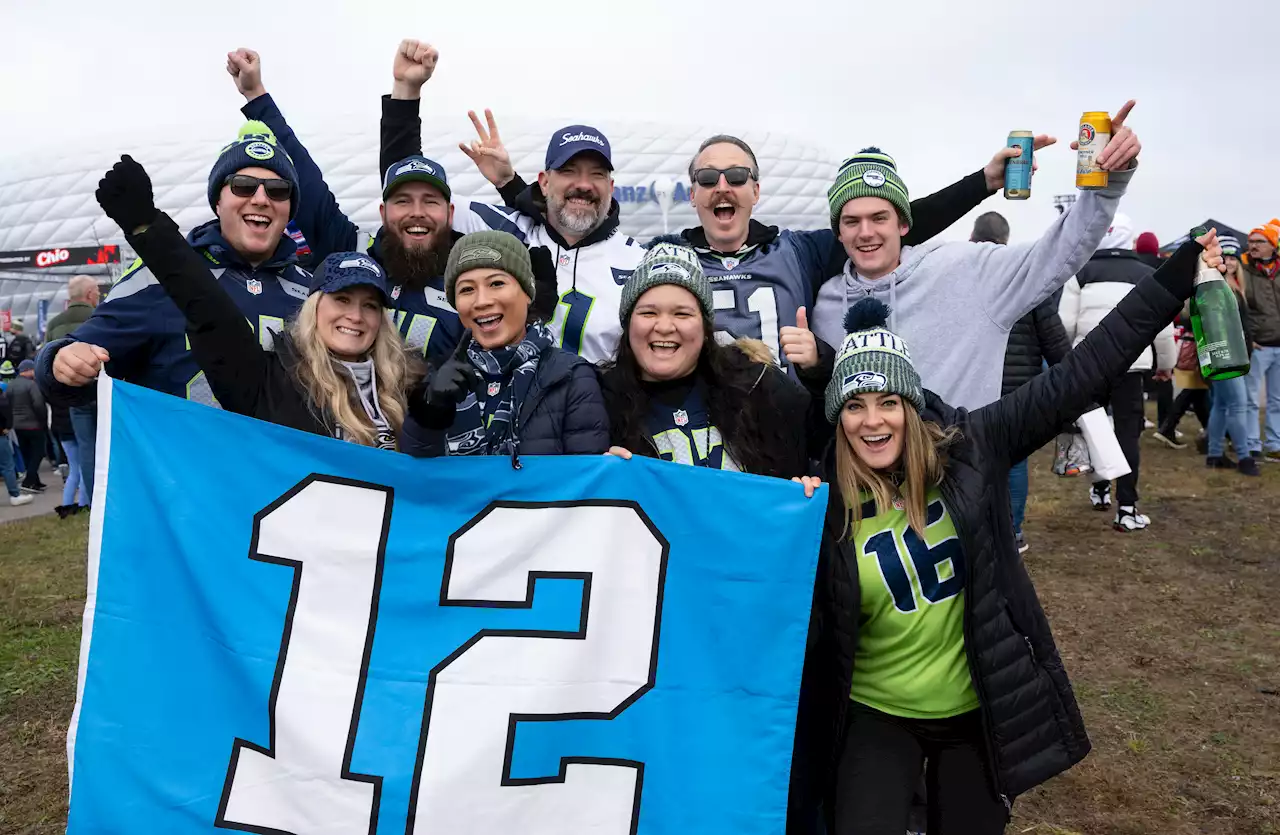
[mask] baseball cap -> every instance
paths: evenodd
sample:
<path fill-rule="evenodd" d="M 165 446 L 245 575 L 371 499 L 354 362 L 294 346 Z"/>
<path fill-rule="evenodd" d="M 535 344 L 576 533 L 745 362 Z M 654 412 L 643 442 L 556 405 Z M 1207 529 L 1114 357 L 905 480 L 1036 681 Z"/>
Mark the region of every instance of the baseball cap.
<path fill-rule="evenodd" d="M 590 126 L 584 125 L 571 125 L 557 131 L 551 138 L 547 148 L 545 170 L 555 170 L 561 168 L 573 157 L 580 153 L 589 151 L 602 155 L 611 171 L 613 168 L 610 143 L 602 132 Z"/>
<path fill-rule="evenodd" d="M 446 171 L 442 165 L 423 156 L 415 155 L 401 160 L 388 167 L 383 179 L 382 197 L 384 202 L 394 190 L 406 182 L 417 181 L 428 183 L 441 191 L 446 200 L 451 199 L 451 190 L 448 184 Z"/>
<path fill-rule="evenodd" d="M 349 251 L 334 253 L 327 256 L 313 274 L 309 289 L 311 294 L 318 292 L 329 294 L 349 287 L 363 285 L 371 286 L 379 291 L 384 306 L 389 305 L 386 275 L 381 266 L 369 256 L 359 252 Z"/>
<path fill-rule="evenodd" d="M 24 359 L 19 363 L 18 372 L 20 374 L 30 371 L 35 371 L 36 365 L 34 361 L 30 359 Z"/>

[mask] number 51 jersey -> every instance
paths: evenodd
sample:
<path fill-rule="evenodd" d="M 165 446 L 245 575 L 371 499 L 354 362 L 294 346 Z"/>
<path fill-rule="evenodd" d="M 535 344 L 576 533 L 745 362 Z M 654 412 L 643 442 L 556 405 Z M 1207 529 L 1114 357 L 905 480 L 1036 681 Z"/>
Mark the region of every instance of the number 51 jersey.
<path fill-rule="evenodd" d="M 663 236 L 652 243 L 667 242 L 694 248 L 712 287 L 717 339 L 725 343 L 741 338 L 759 339 L 766 344 L 783 369 L 791 370 L 779 348 L 780 328 L 795 325 L 797 312 L 801 306 L 811 310 L 817 287 L 825 280 L 826 269 L 836 240 L 831 230 L 803 231 L 779 230 L 752 220 L 746 245 L 734 254 L 717 252 L 706 245 L 705 234 L 701 228 L 685 230 L 680 236 Z"/>

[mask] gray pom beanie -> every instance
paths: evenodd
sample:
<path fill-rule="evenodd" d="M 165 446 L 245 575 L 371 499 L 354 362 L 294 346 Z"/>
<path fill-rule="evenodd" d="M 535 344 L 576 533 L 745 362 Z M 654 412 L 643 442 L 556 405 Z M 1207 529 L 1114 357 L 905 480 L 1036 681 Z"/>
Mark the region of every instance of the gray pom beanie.
<path fill-rule="evenodd" d="M 621 324 L 626 328 L 633 310 L 641 296 L 652 287 L 668 284 L 683 287 L 695 296 L 705 318 L 709 321 L 715 320 L 711 288 L 695 251 L 688 247 L 666 243 L 661 243 L 648 250 L 624 286 L 622 292 L 619 312 Z"/>

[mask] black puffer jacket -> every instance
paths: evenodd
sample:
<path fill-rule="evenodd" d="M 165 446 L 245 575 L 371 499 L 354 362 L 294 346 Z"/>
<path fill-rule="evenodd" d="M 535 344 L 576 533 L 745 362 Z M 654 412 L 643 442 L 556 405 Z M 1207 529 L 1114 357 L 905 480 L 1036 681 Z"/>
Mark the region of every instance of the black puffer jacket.
<path fill-rule="evenodd" d="M 1090 743 L 1044 613 L 1016 549 L 1008 509 L 1008 469 L 1053 438 L 1061 424 L 1074 419 L 1122 373 L 1174 317 L 1192 292 L 1200 246 L 1193 242 L 1184 245 L 1157 274 L 1143 279 L 1064 361 L 1017 391 L 973 412 L 948 406 L 928 392 L 924 419 L 959 429 L 960 437 L 949 449 L 941 492 L 965 552 L 964 636 L 974 686 L 979 698 L 996 792 L 1009 800 L 1071 767 L 1089 753 Z M 860 600 L 856 555 L 842 531 L 844 510 L 836 485 L 819 570 L 812 631 L 801 693 L 789 821 L 792 832 L 811 831 L 817 802 L 832 790 L 858 647 Z"/>
<path fill-rule="evenodd" d="M 1015 323 L 1010 332 L 1006 352 L 1001 395 L 1007 395 L 1042 372 L 1044 360 L 1051 366 L 1058 364 L 1072 348 L 1058 313 L 1058 300 L 1052 296 Z"/>

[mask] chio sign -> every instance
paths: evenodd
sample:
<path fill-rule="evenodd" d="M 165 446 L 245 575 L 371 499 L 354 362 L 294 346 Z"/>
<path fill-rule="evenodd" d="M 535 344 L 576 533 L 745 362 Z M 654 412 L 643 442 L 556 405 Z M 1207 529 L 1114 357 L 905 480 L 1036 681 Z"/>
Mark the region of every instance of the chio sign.
<path fill-rule="evenodd" d="M 38 267 L 46 267 L 55 265 L 66 261 L 70 259 L 70 253 L 68 249 L 63 248 L 61 249 L 53 249 L 39 252 L 36 256 L 35 262 Z"/>

